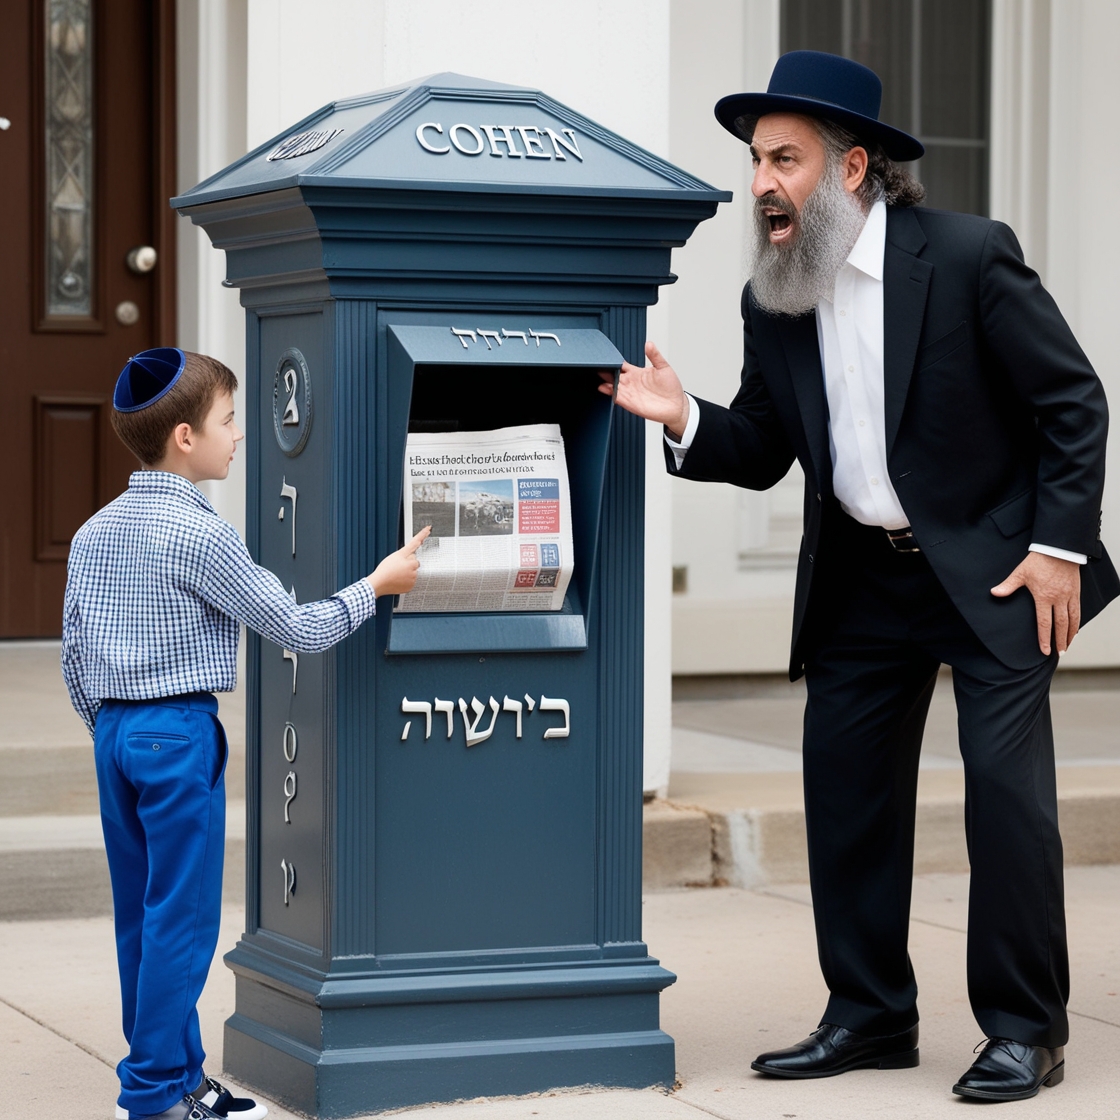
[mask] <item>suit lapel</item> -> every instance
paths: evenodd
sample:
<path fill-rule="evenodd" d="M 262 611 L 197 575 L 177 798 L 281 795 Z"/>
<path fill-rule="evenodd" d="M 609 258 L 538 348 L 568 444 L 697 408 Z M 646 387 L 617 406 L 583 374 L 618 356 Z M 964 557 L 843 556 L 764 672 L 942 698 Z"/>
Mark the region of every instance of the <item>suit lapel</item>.
<path fill-rule="evenodd" d="M 889 208 L 884 260 L 884 410 L 886 451 L 889 456 L 898 431 L 914 367 L 933 266 L 917 257 L 926 240 L 915 215 L 908 209 Z"/>
<path fill-rule="evenodd" d="M 778 319 L 779 330 L 811 457 L 815 468 L 818 481 L 823 482 L 831 477 L 831 460 L 828 442 L 828 412 L 816 325 L 815 315 L 811 313 L 794 319 Z"/>

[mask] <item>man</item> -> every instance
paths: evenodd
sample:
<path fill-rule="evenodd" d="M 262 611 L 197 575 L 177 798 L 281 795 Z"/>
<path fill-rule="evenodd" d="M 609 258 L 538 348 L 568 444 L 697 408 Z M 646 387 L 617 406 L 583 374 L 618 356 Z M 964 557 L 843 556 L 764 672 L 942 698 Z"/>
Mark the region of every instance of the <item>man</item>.
<path fill-rule="evenodd" d="M 972 871 L 968 931 L 968 984 L 972 1008 L 989 1041 L 953 1092 L 982 1100 L 1022 1100 L 1063 1078 L 1068 972 L 1049 694 L 1052 671 L 1080 627 L 1118 593 L 1120 582 L 1099 541 L 1107 415 L 1104 390 L 1007 226 L 977 217 L 917 208 L 923 189 L 896 163 L 921 156 L 919 141 L 878 121 L 881 87 L 875 73 L 849 60 L 815 52 L 794 52 L 779 59 L 766 94 L 739 94 L 720 100 L 715 112 L 722 125 L 752 147 L 756 240 L 752 277 L 742 296 L 745 356 L 741 387 L 729 409 L 687 396 L 672 368 L 651 343 L 646 368 L 624 365 L 616 392 L 619 405 L 665 425 L 669 468 L 684 477 L 766 489 L 783 477 L 796 457 L 806 474 L 805 521 L 795 603 L 791 679 L 807 678 L 804 777 L 809 858 L 820 962 L 831 995 L 818 1030 L 800 1044 L 760 1056 L 751 1068 L 779 1077 L 821 1077 L 857 1068 L 904 1068 L 918 1065 L 917 989 L 907 950 L 918 757 L 926 714 L 940 664 L 952 666 L 966 783 L 966 825 Z"/>

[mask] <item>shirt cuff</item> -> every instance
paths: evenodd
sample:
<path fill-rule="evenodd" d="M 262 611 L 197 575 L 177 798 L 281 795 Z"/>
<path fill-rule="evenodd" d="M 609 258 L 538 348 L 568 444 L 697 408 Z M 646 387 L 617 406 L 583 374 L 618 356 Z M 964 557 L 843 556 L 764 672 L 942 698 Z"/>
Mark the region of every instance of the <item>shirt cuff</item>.
<path fill-rule="evenodd" d="M 342 601 L 348 612 L 351 623 L 351 632 L 375 614 L 376 600 L 376 595 L 373 588 L 367 579 L 363 578 L 336 593 L 335 597 Z"/>
<path fill-rule="evenodd" d="M 1078 553 L 1054 547 L 1035 543 L 1030 543 L 1029 551 L 1046 555 L 1083 565 L 1087 563 L 1088 555 Z"/>
<path fill-rule="evenodd" d="M 664 437 L 666 443 L 670 448 L 674 455 L 676 469 L 680 470 L 693 440 L 699 423 L 699 409 L 694 398 L 689 394 L 685 393 L 686 399 L 689 403 L 689 413 L 684 432 L 679 442 L 673 440 L 666 431 Z"/>

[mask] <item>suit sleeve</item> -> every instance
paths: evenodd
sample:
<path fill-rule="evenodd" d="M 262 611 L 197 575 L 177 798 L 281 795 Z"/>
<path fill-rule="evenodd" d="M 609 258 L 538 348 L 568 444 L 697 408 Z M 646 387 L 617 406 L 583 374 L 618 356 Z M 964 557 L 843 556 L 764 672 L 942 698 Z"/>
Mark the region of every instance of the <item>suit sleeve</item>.
<path fill-rule="evenodd" d="M 1026 265 L 1015 234 L 1004 223 L 994 222 L 986 237 L 981 264 L 980 309 L 985 340 L 1007 373 L 1013 387 L 1037 418 L 1039 459 L 1036 515 L 1031 539 L 1065 551 L 1100 557 L 1099 525 L 1103 491 L 1108 412 L 1102 384 L 1049 293 L 1043 287 L 1037 274 Z"/>
<path fill-rule="evenodd" d="M 729 408 L 695 397 L 700 413 L 697 431 L 681 467 L 677 471 L 672 450 L 666 446 L 666 461 L 670 473 L 698 481 L 723 482 L 754 490 L 769 489 L 784 477 L 794 460 L 794 452 L 763 378 L 753 336 L 748 285 L 744 290 L 742 301 L 744 328 L 744 360 L 740 387 Z"/>

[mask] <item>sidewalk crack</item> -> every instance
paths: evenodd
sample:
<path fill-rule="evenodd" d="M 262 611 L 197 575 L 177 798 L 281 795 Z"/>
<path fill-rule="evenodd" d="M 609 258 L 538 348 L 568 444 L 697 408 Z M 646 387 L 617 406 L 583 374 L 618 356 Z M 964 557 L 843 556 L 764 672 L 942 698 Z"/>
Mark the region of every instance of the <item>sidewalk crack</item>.
<path fill-rule="evenodd" d="M 57 1029 L 19 1006 L 0 996 L 0 1002 L 12 1010 L 33 1022 L 57 1037 L 80 1049 L 109 1068 L 115 1071 L 116 1067 L 114 1063 L 108 1060 L 89 1046 Z"/>

